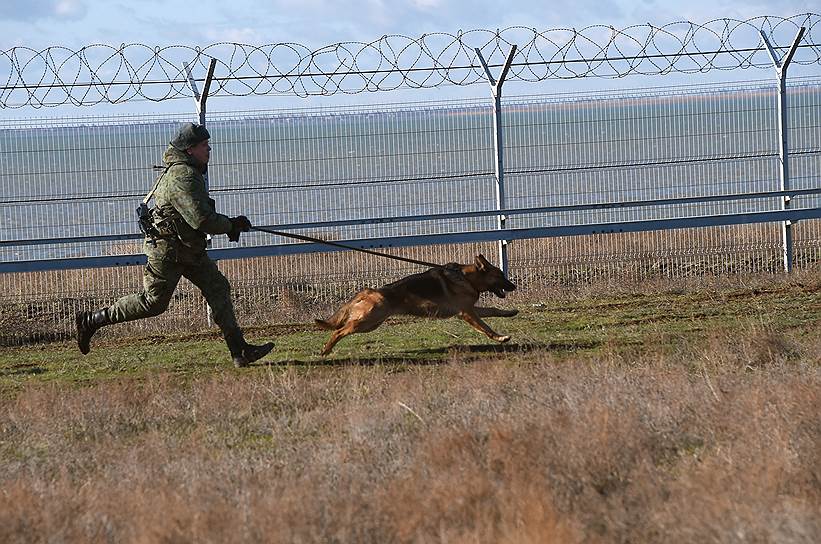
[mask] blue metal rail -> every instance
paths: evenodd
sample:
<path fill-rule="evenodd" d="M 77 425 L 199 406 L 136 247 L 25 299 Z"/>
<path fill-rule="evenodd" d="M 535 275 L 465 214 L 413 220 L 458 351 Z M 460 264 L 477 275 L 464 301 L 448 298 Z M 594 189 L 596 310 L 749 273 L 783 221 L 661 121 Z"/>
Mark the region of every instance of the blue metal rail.
<path fill-rule="evenodd" d="M 495 229 L 455 233 L 344 240 L 333 240 L 348 246 L 367 249 L 380 249 L 456 243 L 480 242 L 597 234 L 620 233 L 774 222 L 821 219 L 821 207 L 811 208 L 700 216 L 665 219 L 510 229 L 499 230 Z M 109 256 L 35 260 L 0 263 L 0 273 L 144 265 L 146 261 L 145 255 L 117 255 Z M 239 259 L 254 257 L 301 254 L 317 252 L 341 251 L 341 249 L 317 243 L 289 243 L 247 247 L 208 250 L 213 260 Z M 812 192 L 821 192 L 821 189 L 813 189 Z M 482 214 L 486 212 L 469 212 L 475 214 Z"/>

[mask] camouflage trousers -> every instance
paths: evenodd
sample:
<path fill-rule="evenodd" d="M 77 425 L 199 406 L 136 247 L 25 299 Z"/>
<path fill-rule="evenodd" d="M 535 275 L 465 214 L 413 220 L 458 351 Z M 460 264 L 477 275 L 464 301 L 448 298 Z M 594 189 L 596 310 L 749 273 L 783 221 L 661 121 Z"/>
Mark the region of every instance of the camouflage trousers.
<path fill-rule="evenodd" d="M 106 310 L 111 323 L 125 322 L 159 315 L 166 310 L 181 277 L 185 277 L 198 287 L 211 308 L 214 321 L 220 328 L 226 338 L 241 335 L 236 319 L 230 293 L 230 283 L 204 251 L 201 257 L 190 263 L 183 263 L 149 258 L 143 274 L 144 287 L 142 292 L 122 297 Z"/>

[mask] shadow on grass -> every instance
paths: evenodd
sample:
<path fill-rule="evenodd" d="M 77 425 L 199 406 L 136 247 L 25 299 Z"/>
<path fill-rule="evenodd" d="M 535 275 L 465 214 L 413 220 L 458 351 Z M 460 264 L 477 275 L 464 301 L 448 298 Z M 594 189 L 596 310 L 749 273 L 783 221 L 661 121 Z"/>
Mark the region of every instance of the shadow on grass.
<path fill-rule="evenodd" d="M 490 344 L 468 345 L 461 344 L 405 351 L 403 355 L 360 357 L 355 356 L 322 358 L 268 362 L 263 361 L 250 366 L 266 366 L 270 367 L 287 366 L 315 366 L 319 367 L 348 366 L 398 365 L 411 365 L 420 366 L 449 364 L 452 356 L 460 356 L 460 360 L 475 355 L 477 359 L 480 355 L 497 354 L 521 354 L 533 352 L 559 352 L 595 349 L 601 346 L 601 342 L 593 341 L 569 341 L 571 342 Z"/>
<path fill-rule="evenodd" d="M 24 376 L 41 374 L 46 372 L 46 369 L 34 364 L 20 364 L 8 369 L 0 369 L 0 377 Z"/>
<path fill-rule="evenodd" d="M 0 335 L 0 347 L 15 347 L 56 342 L 65 342 L 75 339 L 75 332 L 47 331 L 30 332 L 18 335 L 14 335 L 14 330 L 10 333 Z"/>
<path fill-rule="evenodd" d="M 272 362 L 267 362 L 253 363 L 249 366 L 266 366 L 270 367 L 291 366 L 322 367 L 357 366 L 400 365 L 426 366 L 448 364 L 447 360 L 443 358 L 434 358 L 414 357 L 410 355 L 406 356 L 388 356 L 358 357 L 354 356 L 348 357 L 317 359 L 313 360 L 287 360 Z"/>

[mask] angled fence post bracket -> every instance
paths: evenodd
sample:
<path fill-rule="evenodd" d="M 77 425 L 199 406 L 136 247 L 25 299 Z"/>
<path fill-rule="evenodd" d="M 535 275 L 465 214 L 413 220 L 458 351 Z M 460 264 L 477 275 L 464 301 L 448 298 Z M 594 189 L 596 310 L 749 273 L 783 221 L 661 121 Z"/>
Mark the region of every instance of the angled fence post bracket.
<path fill-rule="evenodd" d="M 780 60 L 764 31 L 759 30 L 763 42 L 767 49 L 775 69 L 778 80 L 778 128 L 779 150 L 779 184 L 781 192 L 790 188 L 789 163 L 788 127 L 786 83 L 788 67 L 806 30 L 805 26 L 800 28 L 791 46 L 785 56 Z M 782 224 L 782 249 L 784 269 L 787 273 L 791 273 L 793 266 L 793 242 L 792 223 L 785 220 Z M 790 197 L 786 196 L 781 199 L 782 210 L 789 209 L 791 204 Z"/>
<path fill-rule="evenodd" d="M 491 88 L 491 92 L 494 99 L 493 113 L 494 125 L 495 175 L 496 181 L 496 204 L 498 210 L 505 210 L 504 173 L 504 151 L 501 113 L 502 109 L 501 104 L 502 87 L 506 78 L 517 49 L 517 45 L 513 44 L 498 79 L 493 76 L 479 48 L 474 49 L 482 65 Z M 498 258 L 499 266 L 506 275 L 508 274 L 507 240 L 499 240 L 498 245 Z M 500 213 L 497 217 L 497 227 L 500 231 L 505 228 L 506 216 Z"/>

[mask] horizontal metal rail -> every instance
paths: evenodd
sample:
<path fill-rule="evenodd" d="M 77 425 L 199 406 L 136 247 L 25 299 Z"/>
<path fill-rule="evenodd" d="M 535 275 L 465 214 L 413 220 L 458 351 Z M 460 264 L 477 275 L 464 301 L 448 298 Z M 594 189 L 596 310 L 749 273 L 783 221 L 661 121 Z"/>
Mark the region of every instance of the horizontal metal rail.
<path fill-rule="evenodd" d="M 821 219 L 821 207 L 802 209 L 791 209 L 771 211 L 713 215 L 681 218 L 541 227 L 496 230 L 497 229 L 468 232 L 346 240 L 334 240 L 348 246 L 367 249 L 379 249 L 441 244 L 480 242 L 552 237 L 635 232 L 786 221 Z M 0 273 L 24 272 L 143 265 L 147 261 L 145 255 L 109 256 L 35 260 L 0 263 Z M 259 246 L 208 250 L 209 255 L 215 260 L 223 260 L 269 256 L 290 255 L 343 250 L 316 243 L 290 243 Z"/>
<path fill-rule="evenodd" d="M 405 176 L 398 178 L 379 178 L 357 180 L 339 179 L 291 184 L 213 187 L 208 190 L 212 194 L 228 193 L 239 194 L 260 191 L 267 191 L 301 189 L 326 189 L 334 187 L 359 187 L 371 185 L 406 183 L 487 177 L 495 175 L 492 170 L 454 173 L 437 173 L 433 175 L 417 176 Z M 740 154 L 635 162 L 613 162 L 597 164 L 573 164 L 569 165 L 506 170 L 506 174 L 512 176 L 581 172 L 591 172 L 612 169 L 629 169 L 662 166 L 675 166 L 755 159 L 762 160 L 777 158 L 777 153 L 754 152 Z M 0 199 L 0 205 L 12 206 L 16 205 L 49 204 L 76 202 L 102 201 L 142 198 L 145 192 L 124 193 L 76 193 L 70 196 L 54 196 L 38 198 L 24 197 L 9 199 Z M 791 151 L 790 156 L 801 156 L 821 154 L 821 148 L 806 149 Z M 24 175 L 41 175 L 40 171 L 8 174 L 0 173 L 0 178 Z M 48 171 L 49 175 L 75 173 L 79 171 Z M 236 161 L 233 165 L 247 165 L 252 163 Z M 104 172 L 117 172 L 122 170 L 111 169 Z M 80 173 L 91 173 L 90 169 Z M 97 168 L 96 173 L 103 172 Z"/>
<path fill-rule="evenodd" d="M 480 217 L 525 215 L 638 207 L 679 205 L 686 204 L 771 198 L 793 197 L 802 195 L 821 194 L 821 187 L 805 189 L 794 189 L 782 191 L 769 191 L 673 198 L 636 200 L 617 202 L 548 206 L 542 207 L 443 213 L 437 214 L 413 215 L 373 218 L 335 220 L 320 222 L 308 222 L 271 225 L 262 225 L 263 228 L 282 230 L 313 229 L 346 226 L 429 221 Z M 0 240 L 0 247 L 16 247 L 23 246 L 122 241 L 143 239 L 143 234 L 116 234 L 107 235 L 68 237 L 59 237 L 18 240 Z"/>

